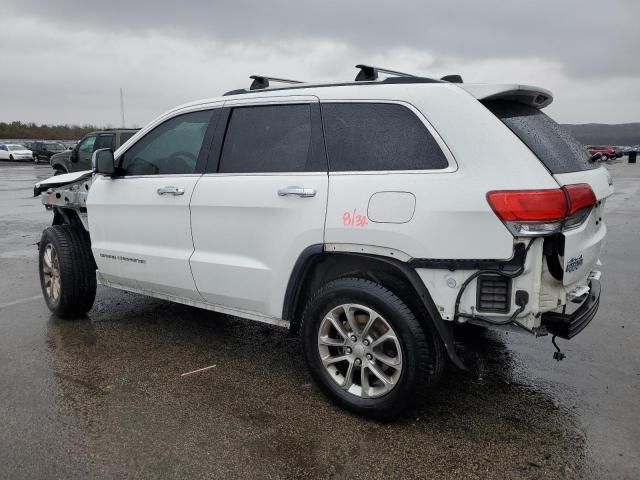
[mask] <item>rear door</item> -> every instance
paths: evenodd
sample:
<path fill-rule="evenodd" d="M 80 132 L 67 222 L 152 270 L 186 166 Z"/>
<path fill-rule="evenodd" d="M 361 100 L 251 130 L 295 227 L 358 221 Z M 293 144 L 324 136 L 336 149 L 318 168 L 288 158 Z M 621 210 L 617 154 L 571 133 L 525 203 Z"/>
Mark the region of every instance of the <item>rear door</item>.
<path fill-rule="evenodd" d="M 116 178 L 96 175 L 91 187 L 87 203 L 92 248 L 101 279 L 105 282 L 142 291 L 182 298 L 200 299 L 191 274 L 189 259 L 193 252 L 189 203 L 195 186 L 203 172 L 211 137 L 220 110 L 210 108 L 175 115 L 161 122 L 118 157 L 122 175 Z"/>
<path fill-rule="evenodd" d="M 207 302 L 237 311 L 277 319 L 282 315 L 283 300 L 290 275 L 299 256 L 308 246 L 323 244 L 328 180 L 317 97 L 279 97 L 276 105 L 273 98 L 232 101 L 225 104 L 225 128 L 218 128 L 207 171 L 196 187 L 191 204 L 192 231 L 195 250 L 190 263 L 198 290 Z"/>

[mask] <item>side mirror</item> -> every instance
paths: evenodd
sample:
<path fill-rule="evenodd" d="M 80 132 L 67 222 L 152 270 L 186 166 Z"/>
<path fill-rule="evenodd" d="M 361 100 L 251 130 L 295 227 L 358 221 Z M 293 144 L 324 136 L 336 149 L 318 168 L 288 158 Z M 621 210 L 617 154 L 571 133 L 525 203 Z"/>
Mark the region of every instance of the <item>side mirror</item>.
<path fill-rule="evenodd" d="M 95 150 L 92 156 L 92 169 L 94 173 L 99 174 L 110 176 L 114 175 L 115 169 L 115 161 L 114 157 L 113 150 L 109 148 Z"/>
<path fill-rule="evenodd" d="M 78 160 L 78 152 L 77 148 L 73 148 L 72 150 L 71 148 L 71 155 L 70 160 L 73 162 L 77 162 Z"/>

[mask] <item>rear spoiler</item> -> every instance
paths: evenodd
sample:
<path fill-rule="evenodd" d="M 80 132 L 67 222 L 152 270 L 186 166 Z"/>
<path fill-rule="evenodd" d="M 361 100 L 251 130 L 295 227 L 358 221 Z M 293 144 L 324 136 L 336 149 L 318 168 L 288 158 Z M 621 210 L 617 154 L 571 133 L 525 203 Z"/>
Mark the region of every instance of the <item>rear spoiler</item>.
<path fill-rule="evenodd" d="M 553 100 L 553 94 L 549 91 L 539 87 L 515 84 L 465 84 L 463 83 L 456 86 L 465 90 L 477 99 L 481 101 L 498 100 L 506 100 L 519 102 L 536 108 L 541 109 L 549 105 Z"/>

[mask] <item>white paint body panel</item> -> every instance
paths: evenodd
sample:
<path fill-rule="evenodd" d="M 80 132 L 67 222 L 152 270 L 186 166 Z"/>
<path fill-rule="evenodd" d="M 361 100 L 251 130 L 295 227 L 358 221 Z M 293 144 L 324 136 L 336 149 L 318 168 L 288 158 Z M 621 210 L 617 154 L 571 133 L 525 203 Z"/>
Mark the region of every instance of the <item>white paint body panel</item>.
<path fill-rule="evenodd" d="M 308 246 L 323 243 L 323 231 L 327 198 L 327 174 L 314 174 L 227 175 L 223 174 L 205 175 L 198 184 L 191 203 L 191 213 L 195 251 L 191 259 L 191 267 L 196 284 L 204 300 L 211 303 L 277 317 L 282 315 L 283 300 L 291 272 L 299 255 Z M 316 189 L 315 197 L 279 196 L 277 190 L 292 185 Z"/>
<path fill-rule="evenodd" d="M 192 193 L 199 176 L 156 176 L 119 178 L 113 179 L 96 174 L 87 199 L 87 204 L 92 250 L 100 273 L 106 280 L 129 287 L 182 297 L 200 300 L 190 269 L 188 261 L 193 252 L 189 204 Z M 186 190 L 182 196 L 158 195 L 157 190 L 167 186 L 174 186 Z"/>

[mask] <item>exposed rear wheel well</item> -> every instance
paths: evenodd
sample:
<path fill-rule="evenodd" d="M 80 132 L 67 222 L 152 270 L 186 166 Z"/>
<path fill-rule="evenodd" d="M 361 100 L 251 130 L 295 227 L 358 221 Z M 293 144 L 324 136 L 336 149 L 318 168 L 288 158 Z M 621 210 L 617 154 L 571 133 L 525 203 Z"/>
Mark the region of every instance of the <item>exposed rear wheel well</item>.
<path fill-rule="evenodd" d="M 400 298 L 419 317 L 421 322 L 429 321 L 430 317 L 427 311 L 409 280 L 402 271 L 389 262 L 374 256 L 344 253 L 329 253 L 324 252 L 309 256 L 296 276 L 289 281 L 293 283 L 286 301 L 283 317 L 290 322 L 291 333 L 298 333 L 303 311 L 308 300 L 322 285 L 335 279 L 349 277 L 367 279 L 384 286 Z"/>

